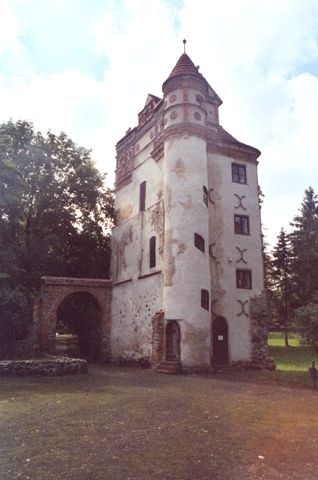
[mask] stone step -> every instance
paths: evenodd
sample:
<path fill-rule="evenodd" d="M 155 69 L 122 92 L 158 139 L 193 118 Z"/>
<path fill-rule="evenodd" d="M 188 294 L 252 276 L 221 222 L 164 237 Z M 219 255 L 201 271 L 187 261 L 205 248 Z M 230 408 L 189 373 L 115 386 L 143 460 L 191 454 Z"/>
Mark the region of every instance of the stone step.
<path fill-rule="evenodd" d="M 175 374 L 182 373 L 182 366 L 181 362 L 171 361 L 163 361 L 156 367 L 155 371 L 160 373 Z"/>

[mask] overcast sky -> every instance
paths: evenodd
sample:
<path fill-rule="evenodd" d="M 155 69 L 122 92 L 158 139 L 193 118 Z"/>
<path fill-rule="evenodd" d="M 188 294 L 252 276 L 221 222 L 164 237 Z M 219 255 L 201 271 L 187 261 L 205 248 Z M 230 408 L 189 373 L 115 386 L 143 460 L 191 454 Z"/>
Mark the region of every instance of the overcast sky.
<path fill-rule="evenodd" d="M 137 113 L 142 109 L 148 93 L 162 96 L 161 86 L 183 51 L 182 39 L 187 38 L 187 52 L 224 102 L 220 109 L 220 124 L 236 138 L 261 150 L 259 165 L 259 183 L 265 195 L 263 218 L 267 240 L 273 244 L 282 226 L 287 227 L 300 206 L 305 188 L 311 186 L 318 191 L 318 0 L 0 0 L 0 121 L 23 119 L 32 120 L 36 128 L 46 132 L 49 128 L 55 132 L 64 131 L 77 143 L 93 150 L 93 156 L 100 170 L 107 173 L 110 184 L 114 181 L 115 158 L 114 146 L 128 128 L 137 125 Z"/>

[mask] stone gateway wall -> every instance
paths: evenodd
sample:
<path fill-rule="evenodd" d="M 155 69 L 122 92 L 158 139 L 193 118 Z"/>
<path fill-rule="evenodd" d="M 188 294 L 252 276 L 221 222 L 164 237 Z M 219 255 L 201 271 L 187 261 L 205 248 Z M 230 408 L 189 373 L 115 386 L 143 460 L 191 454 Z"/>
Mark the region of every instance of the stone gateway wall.
<path fill-rule="evenodd" d="M 39 326 L 40 348 L 41 352 L 45 352 L 51 354 L 55 354 L 55 343 L 57 312 L 58 308 L 63 301 L 69 296 L 75 293 L 88 293 L 95 299 L 100 309 L 101 317 L 101 337 L 100 341 L 101 361 L 108 361 L 111 357 L 110 332 L 111 328 L 111 304 L 112 284 L 111 280 L 99 279 L 71 278 L 57 277 L 42 277 L 42 282 L 40 296 L 39 308 L 37 312 L 38 318 L 33 319 Z"/>

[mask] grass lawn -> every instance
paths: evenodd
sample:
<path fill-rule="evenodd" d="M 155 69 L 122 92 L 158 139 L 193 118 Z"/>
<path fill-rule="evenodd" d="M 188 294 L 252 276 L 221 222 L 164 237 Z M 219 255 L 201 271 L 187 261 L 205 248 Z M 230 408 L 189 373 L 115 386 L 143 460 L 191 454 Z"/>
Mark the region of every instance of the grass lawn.
<path fill-rule="evenodd" d="M 318 442 L 318 392 L 313 390 L 308 372 L 312 359 L 311 349 L 299 344 L 297 335 L 290 335 L 290 348 L 284 347 L 283 336 L 277 332 L 269 335 L 270 352 L 277 365 L 277 371 L 233 371 L 207 376 L 172 376 L 156 373 L 147 369 L 107 366 L 90 366 L 87 376 L 0 378 L 0 480 L 212 480 L 317 480 L 318 451 L 315 447 Z M 304 388 L 284 388 L 291 385 Z"/>
<path fill-rule="evenodd" d="M 270 332 L 268 341 L 271 358 L 272 356 L 277 367 L 275 371 L 269 371 L 265 370 L 259 371 L 234 371 L 222 372 L 223 377 L 231 380 L 259 382 L 265 382 L 303 388 L 313 389 L 313 385 L 307 369 L 311 366 L 313 360 L 317 360 L 316 367 L 318 368 L 318 357 L 313 357 L 311 348 L 300 344 L 298 335 L 292 333 L 289 337 L 289 341 L 290 347 L 285 347 L 283 334 L 276 332 Z"/>
<path fill-rule="evenodd" d="M 297 334 L 291 333 L 289 336 L 289 347 L 285 347 L 283 334 L 278 332 L 270 332 L 268 341 L 270 354 L 274 359 L 276 366 L 276 371 L 269 375 L 270 372 L 262 372 L 260 376 L 265 379 L 270 379 L 271 376 L 274 381 L 286 383 L 297 384 L 304 386 L 313 387 L 308 372 L 308 368 L 310 367 L 313 360 L 317 361 L 317 357 L 313 355 L 312 350 L 310 347 L 300 344 L 299 337 Z"/>
<path fill-rule="evenodd" d="M 87 375 L 52 378 L 44 377 L 0 378 L 0 480 L 279 480 L 317 480 L 318 451 L 317 447 L 318 393 L 304 389 L 294 389 L 259 383 L 231 381 L 220 376 L 170 376 L 139 368 L 100 366 L 91 366 Z"/>

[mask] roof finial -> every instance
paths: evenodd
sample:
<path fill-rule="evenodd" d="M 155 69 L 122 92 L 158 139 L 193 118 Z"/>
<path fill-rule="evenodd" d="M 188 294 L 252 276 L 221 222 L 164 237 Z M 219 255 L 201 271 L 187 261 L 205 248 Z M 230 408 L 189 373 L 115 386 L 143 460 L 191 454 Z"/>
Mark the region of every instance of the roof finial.
<path fill-rule="evenodd" d="M 186 39 L 183 39 L 184 49 L 184 53 L 186 53 Z"/>

